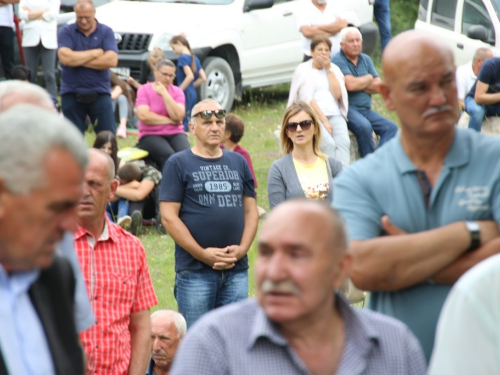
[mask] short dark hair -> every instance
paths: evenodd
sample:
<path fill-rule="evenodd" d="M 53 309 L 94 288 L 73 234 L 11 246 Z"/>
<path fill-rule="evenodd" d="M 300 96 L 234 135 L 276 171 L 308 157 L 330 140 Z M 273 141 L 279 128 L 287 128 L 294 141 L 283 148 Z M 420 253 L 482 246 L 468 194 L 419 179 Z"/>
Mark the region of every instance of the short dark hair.
<path fill-rule="evenodd" d="M 30 81 L 31 76 L 31 72 L 30 69 L 25 66 L 21 65 L 15 65 L 11 70 L 11 78 L 15 80 L 26 81 Z"/>
<path fill-rule="evenodd" d="M 128 163 L 119 168 L 118 173 L 118 177 L 122 180 L 126 181 L 127 183 L 133 181 L 138 181 L 142 180 L 142 173 L 141 168 L 136 164 L 132 163 Z"/>
<path fill-rule="evenodd" d="M 314 51 L 317 46 L 322 43 L 325 43 L 329 47 L 330 51 L 332 47 L 332 43 L 331 41 L 328 37 L 322 36 L 317 36 L 312 39 L 310 47 L 311 52 Z"/>
<path fill-rule="evenodd" d="M 112 152 L 110 156 L 115 164 L 116 171 L 118 170 L 119 160 L 117 155 L 118 151 L 117 139 L 114 133 L 110 131 L 102 131 L 96 134 L 96 138 L 93 145 L 93 148 L 99 149 L 103 147 L 107 142 L 111 143 Z"/>
<path fill-rule="evenodd" d="M 238 143 L 244 134 L 244 127 L 245 127 L 243 119 L 240 116 L 230 113 L 226 115 L 226 122 L 225 133 L 231 133 L 230 140 L 235 143 Z"/>

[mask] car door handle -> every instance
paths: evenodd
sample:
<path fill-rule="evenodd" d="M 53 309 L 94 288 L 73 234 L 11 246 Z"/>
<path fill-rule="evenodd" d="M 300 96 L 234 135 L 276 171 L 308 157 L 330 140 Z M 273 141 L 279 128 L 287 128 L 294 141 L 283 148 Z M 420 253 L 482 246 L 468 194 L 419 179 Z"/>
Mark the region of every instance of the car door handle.
<path fill-rule="evenodd" d="M 457 43 L 457 47 L 460 49 L 464 49 L 464 45 L 461 43 Z"/>
<path fill-rule="evenodd" d="M 293 15 L 293 12 L 291 11 L 285 11 L 287 12 L 283 13 L 284 18 L 285 17 Z"/>

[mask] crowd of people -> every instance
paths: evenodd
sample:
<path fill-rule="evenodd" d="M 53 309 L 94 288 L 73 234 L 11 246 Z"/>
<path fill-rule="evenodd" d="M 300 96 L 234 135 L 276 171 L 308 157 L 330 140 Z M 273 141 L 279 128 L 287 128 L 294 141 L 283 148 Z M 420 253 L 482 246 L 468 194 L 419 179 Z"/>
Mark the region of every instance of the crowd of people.
<path fill-rule="evenodd" d="M 270 212 L 256 236 L 263 210 L 256 205 L 257 182 L 249 153 L 239 144 L 246 128 L 242 117 L 228 113 L 215 99 L 196 100 L 196 89 L 207 77 L 183 34 L 169 41 L 179 60 L 177 66 L 155 48 L 149 56 L 150 82 L 141 82 L 109 72 L 118 59 L 112 30 L 96 21 L 92 0 L 76 1 L 76 23 L 59 30 L 57 53 L 48 35 L 58 1 L 21 1 L 28 33 L 40 33 L 24 45 L 32 59 L 43 59 L 46 89 L 29 82 L 34 77 L 0 82 L 0 374 L 110 374 L 115 375 L 218 374 L 451 374 L 495 374 L 498 370 L 498 303 L 494 290 L 500 265 L 500 139 L 456 126 L 460 110 L 481 107 L 483 112 L 470 120 L 479 122 L 492 111 L 496 81 L 491 77 L 498 62 L 489 49 L 479 48 L 470 64 L 456 70 L 452 51 L 444 44 L 416 31 L 407 31 L 388 41 L 385 35 L 381 80 L 370 57 L 361 52 L 362 34 L 328 11 L 318 23 L 307 23 L 318 12 L 326 12 L 325 2 L 313 0 L 299 22 L 304 44 L 304 62 L 295 70 L 280 132 L 283 156 L 271 164 L 267 184 Z M 173 290 L 179 311 L 160 309 L 149 315 L 158 302 L 139 234 L 146 218 L 175 241 L 175 282 Z M 127 137 L 127 125 L 138 120 L 138 147 L 148 155 L 132 162 L 118 156 L 118 138 Z M 48 66 L 56 52 L 63 65 L 60 94 L 62 114 L 58 113 Z M 347 278 L 358 288 L 370 292 L 367 309 L 353 307 L 344 287 Z M 401 128 L 371 109 L 371 95 L 380 93 L 388 109 L 396 112 Z M 249 299 L 249 250 L 254 240 L 258 242 L 255 263 L 256 298 Z M 356 135 L 362 158 L 351 165 L 348 128 Z M 97 135 L 90 149 L 83 135 L 91 123 Z M 375 153 L 372 131 L 381 138 Z"/>

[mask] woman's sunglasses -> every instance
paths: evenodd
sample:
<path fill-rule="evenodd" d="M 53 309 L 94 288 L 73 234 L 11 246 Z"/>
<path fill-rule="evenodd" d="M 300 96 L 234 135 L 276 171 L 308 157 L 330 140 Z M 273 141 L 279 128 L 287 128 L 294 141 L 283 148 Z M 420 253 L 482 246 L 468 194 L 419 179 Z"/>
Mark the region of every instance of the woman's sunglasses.
<path fill-rule="evenodd" d="M 296 122 L 290 122 L 286 124 L 286 128 L 291 132 L 296 132 L 298 126 L 300 125 L 301 129 L 305 131 L 307 131 L 311 126 L 313 122 L 312 120 L 305 120 L 298 123 Z"/>
<path fill-rule="evenodd" d="M 207 120 L 211 119 L 212 115 L 214 115 L 217 117 L 215 118 L 221 119 L 225 118 L 226 114 L 226 110 L 222 109 L 218 109 L 220 110 L 205 110 L 197 113 L 192 117 L 195 117 L 199 115 L 203 120 Z"/>

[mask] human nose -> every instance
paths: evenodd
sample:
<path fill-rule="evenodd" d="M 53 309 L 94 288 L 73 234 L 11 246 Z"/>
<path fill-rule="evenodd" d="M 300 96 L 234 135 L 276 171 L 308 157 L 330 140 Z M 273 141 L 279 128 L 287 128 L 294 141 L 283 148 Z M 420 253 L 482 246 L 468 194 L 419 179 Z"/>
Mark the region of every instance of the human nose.
<path fill-rule="evenodd" d="M 442 87 L 437 84 L 435 84 L 432 89 L 431 92 L 430 104 L 433 106 L 440 106 L 445 104 L 446 102 L 446 96 Z"/>
<path fill-rule="evenodd" d="M 272 281 L 279 281 L 285 279 L 287 275 L 286 270 L 286 259 L 280 254 L 275 254 L 268 260 L 266 270 L 266 278 Z"/>
<path fill-rule="evenodd" d="M 159 338 L 155 337 L 153 340 L 152 345 L 152 350 L 154 351 L 158 351 L 160 348 L 160 344 L 159 346 L 160 341 Z"/>

